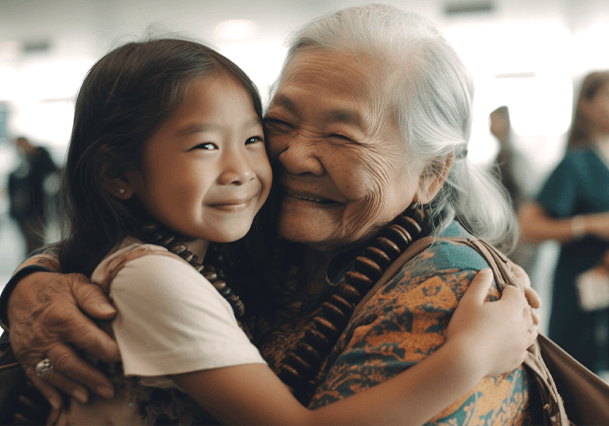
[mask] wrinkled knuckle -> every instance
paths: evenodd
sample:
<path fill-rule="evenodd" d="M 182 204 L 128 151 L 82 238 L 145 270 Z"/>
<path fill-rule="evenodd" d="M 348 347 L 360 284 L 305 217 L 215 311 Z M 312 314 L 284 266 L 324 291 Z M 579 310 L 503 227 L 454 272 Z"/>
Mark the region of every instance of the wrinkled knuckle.
<path fill-rule="evenodd" d="M 91 282 L 85 275 L 77 273 L 72 273 L 65 276 L 73 292 L 87 291 L 94 290 L 96 286 L 91 283 Z"/>
<path fill-rule="evenodd" d="M 88 283 L 86 286 L 83 282 L 77 288 L 74 293 L 77 300 L 81 303 L 89 302 L 90 303 L 95 302 L 105 297 L 102 292 L 101 288 L 94 284 Z"/>
<path fill-rule="evenodd" d="M 61 353 L 56 356 L 52 361 L 53 367 L 59 371 L 66 371 L 70 369 L 74 364 L 73 356 L 68 352 L 64 352 L 66 353 Z"/>
<path fill-rule="evenodd" d="M 74 314 L 73 310 L 67 309 L 66 310 L 66 306 L 60 306 L 57 304 L 47 310 L 46 314 L 41 318 L 43 323 L 47 328 L 54 329 L 61 329 L 69 326 L 74 318 Z"/>
<path fill-rule="evenodd" d="M 98 339 L 95 332 L 90 328 L 82 328 L 78 334 L 78 346 L 85 348 L 90 348 L 94 346 Z"/>

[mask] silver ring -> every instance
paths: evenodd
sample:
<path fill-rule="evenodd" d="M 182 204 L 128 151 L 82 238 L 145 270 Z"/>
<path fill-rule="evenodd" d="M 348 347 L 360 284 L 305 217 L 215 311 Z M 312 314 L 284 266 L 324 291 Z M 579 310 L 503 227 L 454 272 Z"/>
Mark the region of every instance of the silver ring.
<path fill-rule="evenodd" d="M 36 373 L 39 378 L 44 379 L 44 377 L 49 374 L 52 369 L 53 371 L 53 366 L 48 358 L 46 358 L 36 364 L 36 368 L 35 369 Z"/>

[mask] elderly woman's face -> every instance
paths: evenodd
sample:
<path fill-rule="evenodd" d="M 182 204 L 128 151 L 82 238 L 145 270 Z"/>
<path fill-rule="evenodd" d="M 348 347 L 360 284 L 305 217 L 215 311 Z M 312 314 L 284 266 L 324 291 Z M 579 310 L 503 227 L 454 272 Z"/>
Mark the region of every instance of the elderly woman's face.
<path fill-rule="evenodd" d="M 318 250 L 327 251 L 345 248 L 368 239 L 384 225 L 404 210 L 416 197 L 421 169 L 416 167 L 407 144 L 403 141 L 393 116 L 379 99 L 384 99 L 391 88 L 384 87 L 382 74 L 374 69 L 375 61 L 322 50 L 308 50 L 298 54 L 287 67 L 267 114 L 269 151 L 272 158 L 279 160 L 278 181 L 283 191 L 279 228 L 281 235 L 288 240 L 303 243 Z"/>

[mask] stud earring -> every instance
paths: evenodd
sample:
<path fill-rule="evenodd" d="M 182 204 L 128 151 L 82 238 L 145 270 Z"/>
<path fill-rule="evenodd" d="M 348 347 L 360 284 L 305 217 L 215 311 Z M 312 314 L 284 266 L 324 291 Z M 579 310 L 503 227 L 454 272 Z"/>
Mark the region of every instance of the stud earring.
<path fill-rule="evenodd" d="M 119 194 L 121 194 L 121 195 L 125 193 L 125 189 L 124 188 L 120 188 L 119 190 Z"/>

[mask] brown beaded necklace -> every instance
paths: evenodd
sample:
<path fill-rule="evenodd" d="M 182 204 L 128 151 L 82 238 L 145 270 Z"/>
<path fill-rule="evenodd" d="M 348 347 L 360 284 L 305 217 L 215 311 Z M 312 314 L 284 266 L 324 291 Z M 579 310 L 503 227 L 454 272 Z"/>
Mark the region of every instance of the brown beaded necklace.
<path fill-rule="evenodd" d="M 413 203 L 391 223 L 385 227 L 378 237 L 365 249 L 364 254 L 356 257 L 353 267 L 346 274 L 344 280 L 327 295 L 327 300 L 322 303 L 320 313 L 316 315 L 306 328 L 303 338 L 288 350 L 278 366 L 278 376 L 290 389 L 297 399 L 306 405 L 311 397 L 315 379 L 320 369 L 346 327 L 356 306 L 373 287 L 392 263 L 415 241 L 428 234 L 426 212 L 417 204 Z M 142 241 L 162 246 L 184 259 L 206 278 L 231 305 L 238 319 L 243 317 L 245 310 L 243 302 L 217 273 L 213 269 L 198 262 L 198 257 L 188 250 L 187 242 L 158 224 L 151 223 L 142 227 L 139 237 Z"/>
<path fill-rule="evenodd" d="M 211 267 L 198 262 L 198 256 L 189 251 L 187 243 L 184 239 L 179 238 L 172 232 L 158 224 L 154 223 L 149 223 L 142 227 L 138 236 L 144 242 L 163 246 L 173 253 L 184 259 L 209 281 L 216 289 L 230 304 L 234 312 L 237 319 L 243 317 L 245 310 L 245 306 L 237 294 L 230 288 L 219 274 Z"/>
<path fill-rule="evenodd" d="M 357 256 L 352 269 L 347 272 L 343 281 L 335 287 L 321 306 L 321 312 L 314 317 L 305 330 L 304 337 L 288 350 L 278 366 L 278 376 L 288 386 L 298 400 L 306 406 L 310 400 L 315 380 L 323 363 L 329 355 L 345 328 L 356 306 L 373 287 L 392 263 L 415 241 L 426 235 L 429 230 L 422 227 L 426 224 L 426 213 L 421 207 L 413 203 L 391 223 L 387 225 L 377 238 L 365 249 L 364 255 Z"/>

